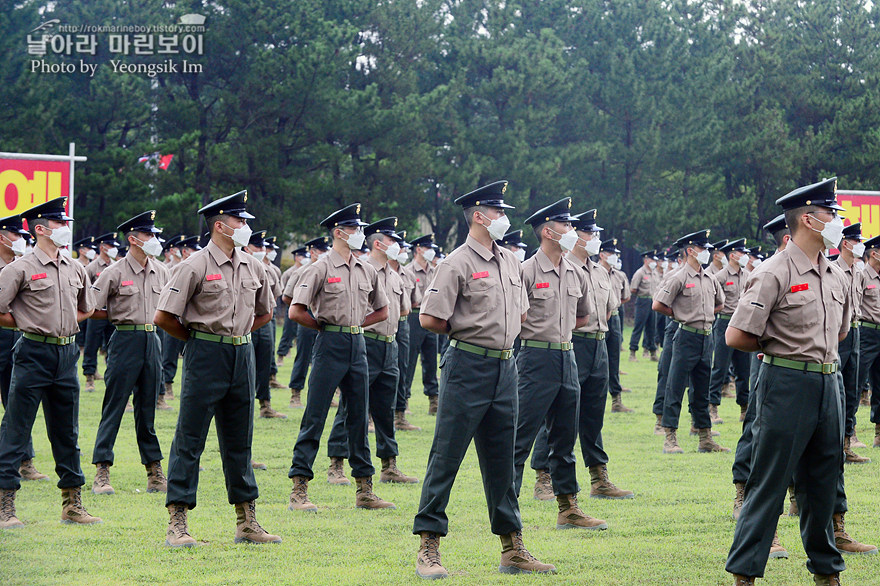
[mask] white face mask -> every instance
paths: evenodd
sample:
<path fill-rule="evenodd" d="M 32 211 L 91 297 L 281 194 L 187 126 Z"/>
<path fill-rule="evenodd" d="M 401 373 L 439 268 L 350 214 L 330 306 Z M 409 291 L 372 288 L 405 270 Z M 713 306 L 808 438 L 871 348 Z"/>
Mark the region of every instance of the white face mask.
<path fill-rule="evenodd" d="M 328 249 L 327 251 L 320 252 L 318 256 L 319 259 L 327 257 L 330 253 Z"/>
<path fill-rule="evenodd" d="M 863 242 L 858 242 L 853 246 L 852 250 L 854 257 L 862 257 L 865 252 L 865 246 Z"/>
<path fill-rule="evenodd" d="M 266 255 L 269 261 L 272 262 L 277 258 L 277 253 L 274 249 L 269 251 Z"/>
<path fill-rule="evenodd" d="M 575 230 L 571 230 L 565 233 L 559 233 L 552 230 L 549 230 L 555 234 L 559 234 L 561 238 L 557 241 L 562 249 L 567 252 L 573 250 L 578 241 L 578 237 Z"/>
<path fill-rule="evenodd" d="M 661 267 L 664 271 L 665 270 L 668 268 L 669 264 L 667 260 L 663 260 L 661 263 Z"/>
<path fill-rule="evenodd" d="M 407 262 L 408 258 L 408 254 L 405 250 L 403 251 L 402 251 L 398 254 L 396 259 L 398 263 L 403 264 Z"/>
<path fill-rule="evenodd" d="M 53 229 L 49 237 L 57 247 L 64 247 L 70 245 L 72 238 L 72 232 L 69 226 L 65 225 L 61 227 Z"/>
<path fill-rule="evenodd" d="M 854 264 L 855 270 L 860 271 L 864 269 L 865 263 L 861 260 L 857 260 Z"/>
<path fill-rule="evenodd" d="M 518 261 L 522 263 L 525 259 L 526 254 L 524 249 L 519 248 L 513 252 Z"/>
<path fill-rule="evenodd" d="M 93 260 L 97 255 L 96 251 L 95 250 L 90 248 L 85 253 L 85 258 L 89 260 Z"/>
<path fill-rule="evenodd" d="M 617 263 L 619 258 L 617 254 L 611 254 L 606 258 L 606 262 L 610 265 L 609 266 L 615 267 Z"/>
<path fill-rule="evenodd" d="M 158 239 L 159 238 L 154 237 L 149 240 L 145 241 L 138 240 L 141 244 L 141 248 L 144 253 L 149 256 L 154 257 L 158 256 L 162 254 L 162 246 Z"/>
<path fill-rule="evenodd" d="M 16 256 L 23 256 L 25 252 L 26 248 L 26 242 L 23 238 L 19 238 L 19 239 L 12 242 L 11 245 L 7 245 Z"/>
<path fill-rule="evenodd" d="M 347 234 L 347 243 L 348 247 L 352 250 L 360 250 L 362 247 L 365 240 L 365 237 L 361 228 L 357 228 L 355 232 L 351 234 Z"/>
<path fill-rule="evenodd" d="M 706 264 L 710 261 L 711 255 L 708 250 L 701 250 L 696 256 L 698 263 L 702 265 Z"/>
<path fill-rule="evenodd" d="M 491 220 L 487 226 L 485 226 L 492 240 L 501 240 L 510 228 L 510 220 L 504 215 L 498 218 Z M 482 216 L 488 220 L 490 219 L 484 216 Z"/>
<path fill-rule="evenodd" d="M 252 233 L 252 229 L 246 224 L 238 228 L 233 228 L 227 224 L 220 222 L 225 226 L 233 230 L 232 236 L 223 233 L 232 240 L 233 244 L 237 247 L 246 247 L 249 243 Z"/>
<path fill-rule="evenodd" d="M 738 258 L 737 262 L 741 268 L 747 268 L 750 258 L 747 254 L 744 254 Z"/>
<path fill-rule="evenodd" d="M 726 268 L 728 266 L 729 262 L 726 256 L 722 256 L 720 260 L 722 267 Z"/>
<path fill-rule="evenodd" d="M 598 238 L 594 238 L 594 239 L 587 241 L 585 247 L 588 255 L 591 256 L 598 254 L 601 247 L 601 242 Z"/>
<path fill-rule="evenodd" d="M 763 261 L 760 259 L 755 259 L 752 263 L 753 269 L 755 269 L 759 267 L 762 263 Z"/>
<path fill-rule="evenodd" d="M 60 248 L 60 253 L 64 256 L 70 258 L 72 258 L 72 254 L 69 248 Z"/>
<path fill-rule="evenodd" d="M 622 269 L 622 261 L 619 259 L 618 259 L 614 266 L 615 269 L 620 270 Z"/>
<path fill-rule="evenodd" d="M 430 263 L 435 257 L 435 251 L 432 249 L 428 249 L 423 252 L 423 257 L 425 261 Z"/>
<path fill-rule="evenodd" d="M 395 242 L 387 247 L 385 251 L 386 257 L 390 259 L 396 260 L 401 251 L 399 243 Z"/>
<path fill-rule="evenodd" d="M 650 261 L 648 265 L 651 270 L 655 269 L 657 266 L 657 262 L 655 261 Z"/>
<path fill-rule="evenodd" d="M 813 219 L 823 224 L 824 228 L 820 231 L 813 229 L 813 230 L 821 233 L 826 249 L 836 248 L 840 243 L 843 233 L 844 226 L 843 221 L 840 217 L 835 217 L 828 222 L 823 222 L 811 214 Z"/>
<path fill-rule="evenodd" d="M 252 253 L 252 254 L 256 260 L 261 261 L 265 258 L 267 252 L 263 251 L 257 251 Z"/>
<path fill-rule="evenodd" d="M 116 247 L 111 247 L 106 250 L 106 252 L 107 256 L 112 259 L 116 259 L 118 255 L 118 248 Z"/>
<path fill-rule="evenodd" d="M 300 266 L 305 266 L 311 263 L 311 259 L 309 257 L 305 257 L 300 260 Z"/>

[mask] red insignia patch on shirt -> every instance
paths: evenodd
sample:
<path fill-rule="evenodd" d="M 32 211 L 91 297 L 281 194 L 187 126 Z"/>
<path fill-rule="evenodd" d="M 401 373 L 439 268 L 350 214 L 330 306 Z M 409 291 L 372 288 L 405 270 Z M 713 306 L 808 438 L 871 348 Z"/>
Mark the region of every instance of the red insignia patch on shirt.
<path fill-rule="evenodd" d="M 341 282 L 341 277 L 328 277 L 327 282 L 330 283 L 336 283 Z"/>
<path fill-rule="evenodd" d="M 418 278 L 416 278 L 416 282 L 420 282 L 420 279 Z"/>
<path fill-rule="evenodd" d="M 807 290 L 809 289 L 809 285 L 806 283 L 802 283 L 804 284 L 800 284 L 791 286 L 791 292 L 793 293 L 802 291 Z"/>
<path fill-rule="evenodd" d="M 484 271 L 482 272 L 478 272 L 472 273 L 472 278 L 475 279 L 485 278 L 489 276 L 489 272 L 488 271 Z"/>
<path fill-rule="evenodd" d="M 123 281 L 121 282 L 121 286 L 129 286 L 133 285 L 133 281 L 129 280 L 130 281 Z"/>
<path fill-rule="evenodd" d="M 874 289 L 876 288 L 876 284 L 871 284 L 873 285 L 869 285 L 868 284 L 867 289 Z"/>
<path fill-rule="evenodd" d="M 542 283 L 537 283 L 536 286 L 537 289 L 548 288 L 549 288 L 549 282 L 544 282 Z"/>
<path fill-rule="evenodd" d="M 650 280 L 650 276 L 645 276 L 644 275 L 643 280 Z"/>
<path fill-rule="evenodd" d="M 725 283 L 726 286 L 730 286 L 735 284 L 734 283 L 733 281 L 729 281 Z"/>
<path fill-rule="evenodd" d="M 206 280 L 209 281 L 221 280 L 222 278 L 222 274 L 210 274 L 206 276 Z"/>
<path fill-rule="evenodd" d="M 686 289 L 692 288 L 696 286 L 695 283 L 688 283 L 684 285 Z"/>
<path fill-rule="evenodd" d="M 96 277 L 100 276 L 101 272 L 97 272 L 96 275 Z"/>
<path fill-rule="evenodd" d="M 31 280 L 38 280 L 47 278 L 47 274 L 45 273 L 41 273 L 39 274 L 35 274 L 31 276 Z"/>

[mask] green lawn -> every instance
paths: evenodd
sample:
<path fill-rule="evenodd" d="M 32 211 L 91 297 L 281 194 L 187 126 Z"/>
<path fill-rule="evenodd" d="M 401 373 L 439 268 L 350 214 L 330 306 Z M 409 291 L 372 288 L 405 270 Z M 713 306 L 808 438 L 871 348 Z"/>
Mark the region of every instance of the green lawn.
<path fill-rule="evenodd" d="M 82 527 L 59 524 L 60 492 L 53 482 L 25 483 L 17 498 L 18 515 L 27 527 L 0 533 L 0 584 L 413 584 L 418 538 L 410 534 L 421 486 L 392 486 L 376 483 L 377 494 L 396 503 L 398 510 L 374 512 L 354 509 L 354 487 L 332 487 L 326 483 L 327 458 L 322 447 L 309 497 L 320 508 L 318 515 L 287 511 L 290 484 L 287 473 L 302 411 L 287 409 L 288 393 L 276 390 L 273 405 L 290 417 L 286 420 L 254 420 L 254 458 L 267 463 L 269 470 L 255 472 L 261 490 L 257 517 L 268 530 L 284 537 L 280 546 L 233 545 L 235 514 L 227 502 L 216 437 L 212 429 L 203 458 L 198 507 L 190 515 L 191 534 L 206 544 L 194 549 L 172 550 L 164 546 L 167 517 L 163 495 L 145 493 L 145 472 L 136 453 L 132 415 L 126 414 L 116 447 L 116 464 L 110 471 L 116 495 L 98 497 L 89 492 L 95 468 L 89 463 L 101 407 L 103 383 L 99 381 L 96 392 L 81 394 L 80 441 L 85 478 L 84 501 L 90 512 L 103 518 L 104 524 Z M 604 436 L 612 481 L 636 492 L 635 500 L 613 501 L 582 498 L 582 509 L 609 522 L 607 532 L 555 531 L 556 503 L 532 500 L 533 474 L 527 469 L 521 502 L 526 546 L 543 561 L 557 565 L 558 576 L 505 576 L 497 573 L 501 544 L 490 532 L 476 456 L 471 450 L 457 479 L 449 509 L 450 535 L 440 543 L 443 560 L 453 583 L 470 585 L 524 583 L 585 584 L 670 584 L 725 585 L 733 582 L 723 569 L 734 528 L 730 515 L 733 492 L 730 454 L 697 454 L 697 438 L 681 437 L 684 456 L 661 455 L 662 438 L 652 435 L 656 364 L 644 359 L 630 364 L 623 355 L 624 385 L 634 390 L 623 398 L 634 414 L 611 414 L 609 400 Z M 847 467 L 850 533 L 864 542 L 880 543 L 880 497 L 877 490 L 879 449 L 861 451 L 876 458 L 873 464 Z M 424 430 L 399 434 L 401 470 L 423 478 L 435 420 L 427 414 L 427 400 L 416 384 L 410 420 Z M 783 517 L 778 530 L 791 558 L 769 561 L 765 584 L 813 584 L 807 572 L 796 519 Z M 848 558 L 844 584 L 876 586 L 880 581 L 879 556 Z M 723 400 L 720 444 L 733 448 L 739 435 L 738 408 L 731 399 Z M 52 458 L 41 415 L 34 428 L 37 468 L 52 475 Z M 167 456 L 177 419 L 177 399 L 173 410 L 157 413 L 157 433 Z M 860 410 L 859 435 L 866 442 L 873 436 L 865 410 Z M 589 472 L 579 464 L 582 495 L 589 495 Z M 293 361 L 291 355 L 280 370 L 279 380 L 287 382 Z"/>

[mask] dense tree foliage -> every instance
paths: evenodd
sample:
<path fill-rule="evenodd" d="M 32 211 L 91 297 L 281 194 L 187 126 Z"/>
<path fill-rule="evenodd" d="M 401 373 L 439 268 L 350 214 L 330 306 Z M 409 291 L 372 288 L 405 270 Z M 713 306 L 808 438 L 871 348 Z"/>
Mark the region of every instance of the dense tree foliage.
<path fill-rule="evenodd" d="M 463 240 L 463 219 L 451 200 L 481 183 L 506 177 L 516 226 L 529 211 L 568 195 L 574 198 L 576 211 L 598 207 L 600 224 L 634 248 L 662 245 L 685 230 L 709 226 L 721 236 L 760 236 L 760 225 L 775 214 L 774 199 L 797 185 L 837 174 L 844 188 L 869 189 L 880 187 L 880 34 L 871 2 L 859 0 L 800 2 L 769 0 L 378 0 L 215 1 L 141 2 L 110 0 L 43 2 L 1 0 L 0 23 L 0 150 L 65 153 L 71 140 L 89 160 L 77 170 L 77 234 L 102 231 L 146 207 L 156 207 L 168 231 L 193 233 L 200 228 L 194 210 L 207 199 L 248 188 L 258 222 L 290 244 L 317 234 L 316 221 L 345 202 L 361 201 L 370 220 L 397 214 L 411 235 L 430 229 L 448 246 Z M 160 56 L 113 55 L 101 33 L 96 55 L 45 55 L 45 62 L 101 63 L 95 75 L 32 73 L 26 38 L 32 29 L 51 18 L 67 24 L 168 25 L 189 12 L 205 15 L 204 54 L 189 57 L 203 72 L 148 75 L 113 71 L 111 58 L 135 64 L 161 61 Z M 167 172 L 137 164 L 139 156 L 157 151 L 176 155 Z"/>

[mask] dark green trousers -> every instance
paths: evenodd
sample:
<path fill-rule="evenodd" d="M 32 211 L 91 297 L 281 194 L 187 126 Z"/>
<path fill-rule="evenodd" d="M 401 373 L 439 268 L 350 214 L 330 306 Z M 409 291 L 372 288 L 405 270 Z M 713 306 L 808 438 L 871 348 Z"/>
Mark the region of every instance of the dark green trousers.
<path fill-rule="evenodd" d="M 516 363 L 512 360 L 504 360 L 480 356 L 450 346 L 440 361 L 441 373 L 437 419 L 418 511 L 413 523 L 413 533 L 432 532 L 445 536 L 449 531 L 446 510 L 454 480 L 473 439 L 480 465 L 492 533 L 502 536 L 521 529 L 522 525 L 514 484 L 514 448 L 518 407 Z"/>
<path fill-rule="evenodd" d="M 372 476 L 375 471 L 372 464 L 367 430 L 368 422 L 369 373 L 364 335 L 321 331 L 316 338 L 313 356 L 313 368 L 309 379 L 307 400 L 289 471 L 289 477 L 302 476 L 310 479 L 314 476 L 312 468 L 319 449 L 321 436 L 335 391 L 339 387 L 345 406 L 345 429 L 347 433 L 349 446 L 349 461 L 355 478 Z"/>
<path fill-rule="evenodd" d="M 90 319 L 89 327 L 86 332 L 82 366 L 84 375 L 95 375 L 98 363 L 97 355 L 100 348 L 105 347 L 115 329 L 109 321 L 105 319 Z"/>
<path fill-rule="evenodd" d="M 373 420 L 376 438 L 376 457 L 383 458 L 396 457 L 399 453 L 395 437 L 394 420 L 394 410 L 397 398 L 397 384 L 399 376 L 397 342 L 389 343 L 365 337 L 365 342 L 369 375 L 369 412 Z M 347 415 L 347 401 L 343 398 L 334 420 L 328 443 L 328 457 L 349 459 L 349 441 L 345 422 Z"/>
<path fill-rule="evenodd" d="M 298 323 L 291 319 L 285 310 L 282 332 L 277 348 L 277 355 L 281 357 L 286 357 L 289 353 L 297 336 Z M 287 306 L 282 304 L 282 307 L 286 308 Z"/>
<path fill-rule="evenodd" d="M 399 321 L 398 330 L 396 336 L 396 341 L 398 349 L 398 378 L 395 411 L 405 411 L 409 398 L 405 381 L 409 358 L 409 349 L 410 345 L 409 338 L 409 327 L 406 316 L 402 321 Z"/>
<path fill-rule="evenodd" d="M 668 376 L 672 359 L 673 343 L 674 334 L 678 331 L 678 323 L 670 319 L 664 331 L 664 339 L 663 348 L 658 361 L 658 371 L 656 392 L 652 410 L 655 415 L 662 415 L 665 399 Z"/>
<path fill-rule="evenodd" d="M 174 337 L 163 331 L 161 332 L 162 350 L 162 358 L 163 382 L 168 384 L 173 383 L 178 369 L 178 364 L 185 342 Z M 160 392 L 164 395 L 164 386 Z"/>
<path fill-rule="evenodd" d="M 20 332 L 13 330 L 2 328 L 0 331 L 0 399 L 4 408 L 8 408 L 8 397 L 13 365 L 13 350 L 15 344 L 21 336 Z M 33 459 L 35 454 L 33 448 L 32 442 L 30 439 L 25 449 L 23 460 L 28 460 Z"/>
<path fill-rule="evenodd" d="M 860 367 L 860 328 L 850 328 L 847 337 L 838 345 L 841 381 L 841 392 L 844 399 L 844 432 L 846 436 L 852 436 L 855 430 L 856 421 L 855 417 L 860 401 L 859 373 Z"/>
<path fill-rule="evenodd" d="M 578 384 L 578 373 L 573 350 L 566 351 L 526 347 L 522 347 L 516 358 L 518 377 L 519 414 L 517 424 L 514 458 L 516 496 L 520 493 L 525 463 L 539 433 L 544 436 L 544 445 L 539 447 L 546 458 L 556 494 L 576 494 L 579 490 L 576 475 L 575 441 L 578 433 L 578 410 L 580 391 Z"/>
<path fill-rule="evenodd" d="M 843 571 L 845 567 L 842 557 L 835 545 L 832 523 L 837 487 L 834 481 L 843 465 L 843 416 L 837 376 L 806 372 L 762 364 L 755 392 L 755 418 L 753 425 L 752 467 L 746 486 L 746 494 L 726 566 L 728 572 L 748 576 L 763 576 L 782 503 L 790 480 L 794 474 L 803 545 L 808 557 L 807 567 L 811 573 L 827 575 Z"/>
<path fill-rule="evenodd" d="M 721 401 L 722 388 L 728 379 L 730 368 L 732 367 L 735 375 L 736 403 L 742 406 L 748 404 L 749 386 L 749 366 L 750 354 L 732 348 L 727 345 L 725 337 L 730 320 L 717 317 L 713 325 L 712 334 L 714 341 L 714 354 L 712 364 L 709 387 L 709 403 L 715 405 L 720 405 Z"/>
<path fill-rule="evenodd" d="M 42 404 L 46 427 L 56 465 L 55 470 L 59 477 L 58 488 L 81 487 L 85 481 L 81 468 L 78 440 L 79 388 L 76 366 L 79 353 L 75 343 L 59 346 L 31 340 L 21 337 L 13 349 L 13 364 L 7 408 L 0 426 L 0 489 L 18 490 L 20 486 L 19 468 L 31 439 L 31 434 L 38 408 Z"/>
<path fill-rule="evenodd" d="M 629 344 L 630 351 L 634 352 L 638 350 L 640 337 L 642 341 L 642 346 L 645 350 L 652 351 L 656 350 L 654 329 L 655 327 L 655 312 L 652 311 L 652 300 L 647 297 L 640 297 L 635 299 L 635 309 L 634 327 Z"/>
<path fill-rule="evenodd" d="M 236 346 L 222 343 L 191 338 L 184 344 L 184 367 L 180 396 L 180 411 L 170 453 L 167 476 L 168 488 L 166 504 L 182 504 L 191 509 L 196 507 L 200 457 L 203 451 L 212 419 L 215 423 L 229 503 L 234 504 L 255 500 L 259 495 L 251 464 L 255 386 L 254 352 L 252 344 Z"/>
<path fill-rule="evenodd" d="M 612 396 L 616 396 L 621 393 L 620 372 L 619 366 L 620 362 L 620 351 L 623 340 L 622 326 L 619 314 L 610 316 L 608 322 L 609 328 L 605 340 L 608 355 L 609 371 L 609 376 L 608 391 Z"/>
<path fill-rule="evenodd" d="M 254 350 L 256 381 L 256 400 L 270 400 L 271 398 L 269 383 L 271 374 L 271 365 L 274 361 L 274 356 L 272 338 L 272 330 L 274 327 L 274 322 L 270 322 L 252 332 L 252 342 Z"/>
<path fill-rule="evenodd" d="M 289 383 L 289 388 L 293 389 L 302 390 L 305 388 L 306 379 L 311 364 L 314 347 L 318 334 L 317 330 L 298 325 L 296 355 Z"/>
<path fill-rule="evenodd" d="M 438 342 L 438 335 L 425 329 L 420 325 L 418 310 L 409 314 L 408 318 L 410 342 L 409 361 L 406 380 L 407 396 L 410 396 L 417 361 L 421 355 L 422 367 L 422 378 L 424 394 L 428 396 L 438 395 L 438 385 L 436 372 L 437 368 Z"/>
<path fill-rule="evenodd" d="M 685 388 L 689 387 L 688 392 L 690 408 L 694 426 L 700 429 L 711 428 L 711 419 L 709 415 L 709 386 L 713 340 L 711 336 L 686 331 L 679 328 L 673 339 L 671 360 L 664 403 L 662 423 L 664 427 L 676 429 L 679 427 L 679 420 Z"/>
<path fill-rule="evenodd" d="M 277 375 L 278 367 L 274 356 L 276 345 L 276 322 L 274 317 L 267 326 L 269 329 L 271 341 L 271 352 L 272 356 L 269 362 L 269 368 L 271 376 Z"/>
<path fill-rule="evenodd" d="M 866 327 L 860 327 L 860 359 L 859 378 L 861 382 L 858 386 L 859 389 L 865 388 L 867 383 L 870 382 L 871 394 L 870 421 L 875 424 L 880 423 L 880 392 L 874 392 L 873 389 L 880 389 L 880 352 L 880 330 Z"/>
<path fill-rule="evenodd" d="M 162 383 L 161 358 L 161 344 L 156 332 L 134 331 L 116 331 L 111 337 L 108 347 L 107 368 L 105 374 L 105 389 L 101 419 L 96 436 L 92 463 L 107 462 L 112 465 L 114 461 L 113 449 L 128 399 L 133 398 L 135 432 L 142 464 L 163 460 L 154 425 L 157 396 Z"/>

